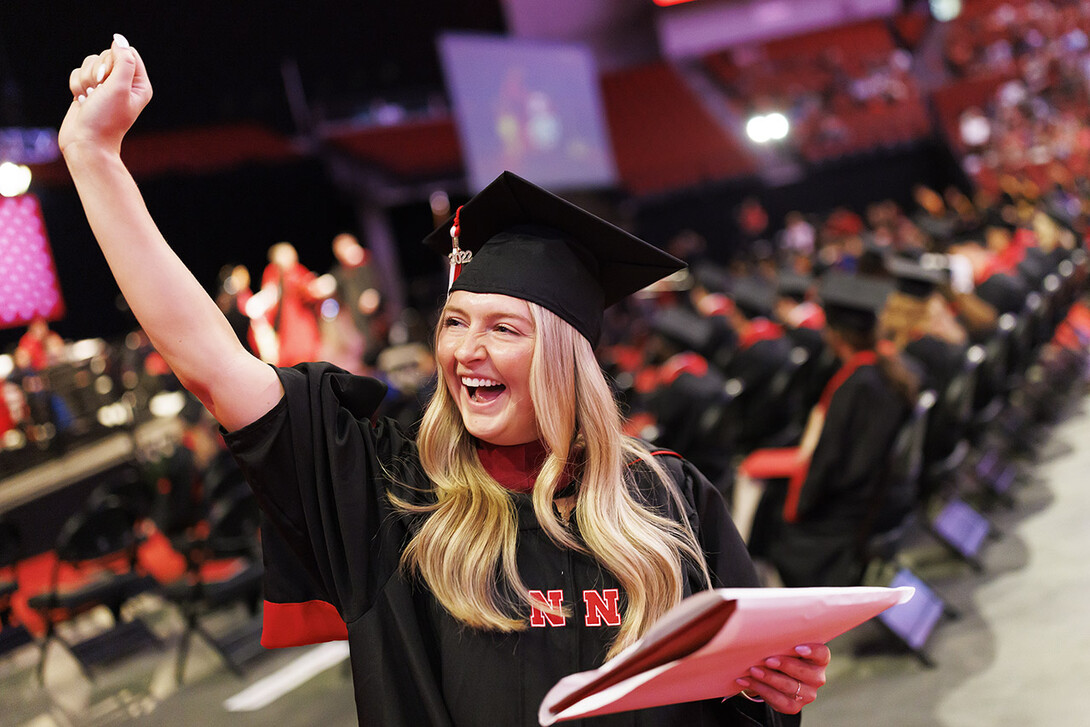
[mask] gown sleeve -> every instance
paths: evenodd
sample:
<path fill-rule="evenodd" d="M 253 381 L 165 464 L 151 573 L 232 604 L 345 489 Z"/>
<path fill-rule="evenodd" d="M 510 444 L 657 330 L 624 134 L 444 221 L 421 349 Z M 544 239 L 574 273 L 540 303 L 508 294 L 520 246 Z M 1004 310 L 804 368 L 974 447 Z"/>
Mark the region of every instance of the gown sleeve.
<path fill-rule="evenodd" d="M 686 517 L 703 549 L 715 588 L 759 587 L 761 583 L 745 545 L 734 524 L 722 495 L 690 462 L 670 452 L 658 452 L 659 460 L 678 485 Z M 739 695 L 711 706 L 721 715 L 721 725 L 750 725 L 768 727 L 797 727 L 801 722 L 800 715 L 786 715 L 775 711 L 763 703 L 753 702 Z M 704 587 L 701 578 L 693 590 Z"/>
<path fill-rule="evenodd" d="M 423 480 L 416 470 L 415 443 L 384 419 L 373 425 L 369 418 L 385 395 L 385 385 L 373 379 L 355 376 L 328 364 L 301 364 L 295 367 L 276 369 L 286 392 L 278 404 L 260 419 L 224 437 L 256 495 L 266 523 L 262 530 L 266 603 L 262 643 L 267 646 L 286 646 L 347 638 L 346 624 L 367 612 L 384 583 L 396 572 L 406 530 L 405 519 L 391 507 L 385 493 L 391 488 L 410 501 L 419 501 L 426 489 L 411 486 Z"/>

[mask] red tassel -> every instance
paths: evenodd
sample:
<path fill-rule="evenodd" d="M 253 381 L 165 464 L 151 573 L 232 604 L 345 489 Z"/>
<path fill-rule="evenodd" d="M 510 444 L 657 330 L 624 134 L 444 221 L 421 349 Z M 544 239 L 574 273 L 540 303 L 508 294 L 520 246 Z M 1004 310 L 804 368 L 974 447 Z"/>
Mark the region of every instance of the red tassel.
<path fill-rule="evenodd" d="M 448 285 L 448 292 L 461 272 L 463 265 L 471 261 L 472 257 L 472 251 L 464 250 L 459 247 L 460 223 L 460 213 L 463 206 L 459 206 L 455 214 L 453 224 L 450 232 L 452 239 L 452 250 L 448 257 L 450 264 L 450 275 Z"/>

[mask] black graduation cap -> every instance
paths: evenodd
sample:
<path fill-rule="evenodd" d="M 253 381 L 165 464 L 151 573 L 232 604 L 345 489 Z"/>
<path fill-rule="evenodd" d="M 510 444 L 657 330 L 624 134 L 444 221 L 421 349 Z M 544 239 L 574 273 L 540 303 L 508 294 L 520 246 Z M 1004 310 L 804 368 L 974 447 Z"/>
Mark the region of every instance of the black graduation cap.
<path fill-rule="evenodd" d="M 725 293 L 731 289 L 731 279 L 729 274 L 723 269 L 717 265 L 705 262 L 694 264 L 693 271 L 693 276 L 697 284 L 701 286 L 710 292 L 715 293 Z"/>
<path fill-rule="evenodd" d="M 441 254 L 452 253 L 451 225 L 456 219 L 458 232 L 453 244 L 467 257 L 450 290 L 502 294 L 540 304 L 572 325 L 594 345 L 599 340 L 603 309 L 656 281 L 685 267 L 685 263 L 590 213 L 509 172 L 505 172 L 460 208 L 456 216 L 426 237 L 424 243 Z"/>
<path fill-rule="evenodd" d="M 864 332 L 872 330 L 876 324 L 878 315 L 894 286 L 891 281 L 870 277 L 858 276 L 834 271 L 827 273 L 822 277 L 819 289 L 819 294 L 826 316 L 827 325 L 834 329 L 841 328 Z"/>
<path fill-rule="evenodd" d="M 813 276 L 803 275 L 790 270 L 783 270 L 778 273 L 776 287 L 778 295 L 782 297 L 789 297 L 798 301 L 804 300 L 809 291 L 813 287 L 815 282 Z"/>
<path fill-rule="evenodd" d="M 775 304 L 776 292 L 772 284 L 763 280 L 752 278 L 737 278 L 731 285 L 729 294 L 737 307 L 748 317 L 767 317 L 771 315 Z"/>
<path fill-rule="evenodd" d="M 896 288 L 901 292 L 913 297 L 926 299 L 933 293 L 936 287 L 947 281 L 947 274 L 944 270 L 898 256 L 890 256 L 886 261 L 887 270 L 894 276 L 896 283 Z"/>
<path fill-rule="evenodd" d="M 677 307 L 658 310 L 651 319 L 651 327 L 654 332 L 678 344 L 686 350 L 706 354 L 710 352 L 717 332 L 714 323 L 692 311 Z"/>

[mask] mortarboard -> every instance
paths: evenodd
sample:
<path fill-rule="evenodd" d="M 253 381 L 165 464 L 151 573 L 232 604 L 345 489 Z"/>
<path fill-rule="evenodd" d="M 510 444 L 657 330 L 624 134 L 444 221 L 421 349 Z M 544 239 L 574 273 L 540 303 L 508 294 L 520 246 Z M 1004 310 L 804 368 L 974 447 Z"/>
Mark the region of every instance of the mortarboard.
<path fill-rule="evenodd" d="M 907 295 L 917 298 L 928 298 L 937 287 L 948 280 L 948 274 L 942 269 L 925 265 L 919 262 L 896 256 L 891 256 L 886 261 L 886 266 L 890 274 L 894 276 L 897 290 Z"/>
<path fill-rule="evenodd" d="M 693 276 L 696 283 L 710 292 L 717 293 L 727 293 L 731 287 L 731 279 L 728 273 L 717 265 L 706 262 L 702 262 L 693 265 Z"/>
<path fill-rule="evenodd" d="M 732 282 L 729 294 L 737 307 L 749 318 L 771 316 L 775 305 L 776 292 L 773 285 L 765 281 L 753 278 L 738 278 Z"/>
<path fill-rule="evenodd" d="M 459 209 L 455 217 L 426 237 L 424 243 L 441 254 L 453 253 L 452 264 L 456 264 L 450 291 L 504 294 L 539 304 L 568 322 L 594 345 L 598 341 L 604 309 L 652 283 L 685 267 L 685 263 L 594 215 L 509 172 L 503 173 Z"/>
<path fill-rule="evenodd" d="M 687 350 L 706 355 L 711 351 L 716 335 L 715 324 L 710 320 L 684 308 L 673 307 L 658 310 L 651 319 L 651 327 L 654 332 L 674 342 Z"/>
<path fill-rule="evenodd" d="M 816 282 L 812 276 L 804 275 L 788 270 L 781 270 L 777 277 L 776 289 L 779 297 L 789 297 L 799 301 L 803 301 Z"/>
<path fill-rule="evenodd" d="M 821 278 L 819 294 L 826 316 L 827 325 L 834 329 L 841 328 L 865 332 L 873 329 L 877 322 L 877 317 L 894 286 L 891 281 L 836 272 L 828 272 Z"/>

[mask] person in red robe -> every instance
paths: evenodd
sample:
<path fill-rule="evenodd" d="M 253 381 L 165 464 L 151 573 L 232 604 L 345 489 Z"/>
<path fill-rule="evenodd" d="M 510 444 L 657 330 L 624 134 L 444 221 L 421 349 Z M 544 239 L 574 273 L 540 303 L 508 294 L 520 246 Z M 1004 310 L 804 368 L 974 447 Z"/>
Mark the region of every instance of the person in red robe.
<path fill-rule="evenodd" d="M 319 326 L 319 306 L 334 290 L 325 276 L 319 277 L 300 263 L 294 246 L 286 242 L 279 242 L 269 249 L 269 262 L 262 276 L 262 290 L 268 298 L 275 300 L 265 313 L 265 318 L 276 337 L 267 337 L 267 343 L 263 344 L 259 335 L 259 344 L 263 349 L 261 357 L 282 367 L 320 358 L 321 340 Z"/>

